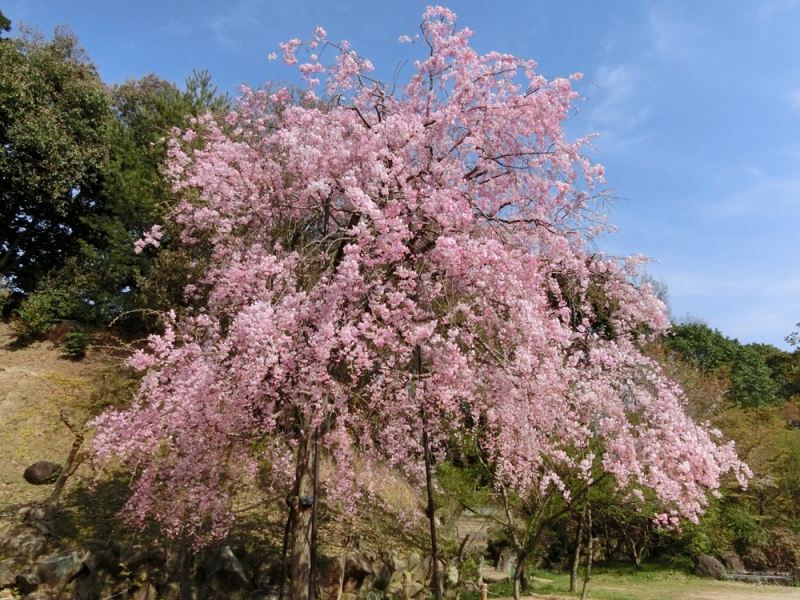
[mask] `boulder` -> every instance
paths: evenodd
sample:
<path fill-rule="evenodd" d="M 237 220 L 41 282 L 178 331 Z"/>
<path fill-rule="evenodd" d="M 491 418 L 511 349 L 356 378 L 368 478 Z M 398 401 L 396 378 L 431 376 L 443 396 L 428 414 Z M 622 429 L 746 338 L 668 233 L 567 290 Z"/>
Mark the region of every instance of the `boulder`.
<path fill-rule="evenodd" d="M 482 573 L 483 581 L 488 584 L 497 583 L 511 579 L 509 573 L 505 571 L 501 571 L 496 569 L 484 567 Z"/>
<path fill-rule="evenodd" d="M 208 555 L 203 563 L 204 582 L 209 588 L 219 591 L 232 592 L 239 589 L 252 589 L 252 585 L 239 560 L 228 545 L 217 548 Z"/>
<path fill-rule="evenodd" d="M 725 567 L 717 559 L 711 556 L 699 556 L 696 562 L 694 572 L 696 576 L 713 578 L 720 579 L 726 574 Z"/>
<path fill-rule="evenodd" d="M 50 484 L 55 482 L 61 471 L 61 465 L 47 461 L 39 461 L 26 468 L 23 474 L 24 479 L 30 484 L 37 485 Z"/>
<path fill-rule="evenodd" d="M 355 552 L 348 555 L 347 558 L 345 570 L 346 575 L 361 580 L 369 574 L 373 573 L 373 562 L 367 556 L 360 552 Z"/>
<path fill-rule="evenodd" d="M 36 565 L 42 583 L 46 584 L 55 589 L 62 589 L 79 574 L 84 567 L 84 560 L 86 556 L 74 551 L 65 551 L 44 558 L 38 561 Z"/>
<path fill-rule="evenodd" d="M 447 568 L 445 576 L 447 582 L 450 587 L 453 587 L 457 585 L 459 580 L 459 571 L 455 564 L 450 564 Z"/>
<path fill-rule="evenodd" d="M 517 561 L 517 556 L 513 549 L 509 547 L 505 547 L 500 551 L 497 563 L 497 570 L 508 573 L 510 577 L 515 572 Z"/>
<path fill-rule="evenodd" d="M 18 558 L 5 559 L 7 560 L 0 561 L 0 589 L 14 586 L 16 577 L 22 570 L 25 564 L 23 560 Z"/>
<path fill-rule="evenodd" d="M 412 598 L 427 588 L 423 584 L 415 581 L 411 577 L 410 572 L 406 571 L 402 573 L 402 577 L 398 579 L 393 578 L 386 591 L 386 595 L 393 600 L 403 600 L 408 598 Z"/>
<path fill-rule="evenodd" d="M 47 549 L 49 536 L 45 535 L 39 528 L 28 526 L 17 526 L 8 531 L 0 540 L 0 552 L 7 556 L 12 556 L 25 557 L 29 559 L 33 559 L 45 553 Z"/>
<path fill-rule="evenodd" d="M 161 600 L 176 600 L 180 597 L 181 587 L 177 582 L 169 583 L 161 589 L 160 596 Z"/>
<path fill-rule="evenodd" d="M 374 588 L 381 591 L 386 590 L 392 578 L 392 572 L 387 564 L 380 560 L 375 560 L 372 565 L 373 571 L 375 578 Z"/>
<path fill-rule="evenodd" d="M 739 556 L 732 552 L 726 552 L 721 555 L 724 565 L 729 573 L 745 574 L 748 572 Z"/>
<path fill-rule="evenodd" d="M 17 575 L 15 579 L 15 587 L 17 587 L 23 595 L 31 594 L 41 585 L 41 579 L 37 570 L 31 568 L 27 568 Z"/>
<path fill-rule="evenodd" d="M 123 547 L 119 554 L 119 563 L 126 571 L 133 572 L 143 565 L 147 560 L 147 550 L 140 545 Z"/>
<path fill-rule="evenodd" d="M 110 572 L 115 577 L 119 577 L 123 570 L 119 555 L 115 553 L 113 548 L 107 548 L 98 557 L 100 566 Z"/>
<path fill-rule="evenodd" d="M 26 596 L 26 600 L 60 600 L 61 595 L 59 591 L 55 589 L 51 588 L 47 586 L 40 586 L 34 591 Z"/>
<path fill-rule="evenodd" d="M 93 600 L 107 597 L 102 594 L 104 589 L 108 587 L 111 582 L 111 577 L 105 570 L 96 570 L 91 572 L 85 577 L 78 581 L 73 589 L 72 597 L 76 600 Z"/>
<path fill-rule="evenodd" d="M 148 582 L 145 582 L 142 586 L 135 590 L 132 596 L 132 600 L 158 600 L 158 595 L 155 586 Z"/>

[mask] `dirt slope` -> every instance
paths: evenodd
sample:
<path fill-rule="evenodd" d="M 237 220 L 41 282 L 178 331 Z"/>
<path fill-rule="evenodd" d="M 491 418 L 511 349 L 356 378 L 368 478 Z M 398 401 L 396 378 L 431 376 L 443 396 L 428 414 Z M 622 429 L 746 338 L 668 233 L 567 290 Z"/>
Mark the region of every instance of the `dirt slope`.
<path fill-rule="evenodd" d="M 37 342 L 24 346 L 15 343 L 15 337 L 6 323 L 0 323 L 0 516 L 22 503 L 47 498 L 52 486 L 31 486 L 22 477 L 25 467 L 36 461 L 45 460 L 63 464 L 73 442 L 73 435 L 60 418 L 61 409 L 66 409 L 68 418 L 78 422 L 85 418 L 93 372 L 100 366 L 101 356 L 90 349 L 86 357 L 79 361 L 68 359 L 49 341 Z"/>

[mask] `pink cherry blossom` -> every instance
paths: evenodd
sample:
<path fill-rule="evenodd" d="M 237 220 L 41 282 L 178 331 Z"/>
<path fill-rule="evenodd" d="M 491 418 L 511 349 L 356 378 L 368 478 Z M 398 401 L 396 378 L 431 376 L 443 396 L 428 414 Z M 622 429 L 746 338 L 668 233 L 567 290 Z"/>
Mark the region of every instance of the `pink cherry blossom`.
<path fill-rule="evenodd" d="M 413 480 L 421 480 L 421 416 L 424 409 L 435 453 L 443 458 L 447 442 L 473 435 L 495 468 L 497 483 L 524 490 L 555 488 L 570 498 L 566 473 L 588 481 L 596 467 L 612 475 L 621 491 L 651 488 L 667 509 L 666 524 L 677 514 L 696 520 L 724 473 L 747 474 L 731 446 L 686 416 L 684 395 L 639 348 L 640 340 L 668 328 L 663 306 L 650 290 L 630 284 L 643 258 L 616 259 L 591 251 L 592 236 L 608 230 L 596 201 L 604 196 L 603 169 L 583 155 L 591 138 L 566 141 L 562 126 L 577 95 L 568 79 L 545 80 L 532 61 L 497 52 L 480 56 L 469 46 L 470 30 L 456 30 L 453 12 L 434 6 L 423 15 L 422 36 L 428 48 L 407 84 L 396 92 L 369 76 L 373 66 L 343 43 L 332 44 L 320 28 L 311 41 L 336 52 L 331 65 L 312 60 L 298 67 L 312 90 L 323 77 L 330 102 L 291 104 L 288 90 L 267 93 L 248 90 L 224 124 L 202 116 L 191 132 L 173 132 L 166 175 L 184 199 L 170 216 L 186 245 L 202 240 L 211 247 L 207 270 L 187 281 L 187 295 L 207 289 L 207 305 L 168 319 L 165 334 L 151 338 L 149 351 L 132 356 L 130 367 L 148 370 L 129 410 L 110 410 L 99 418 L 93 448 L 98 462 L 119 458 L 138 474 L 127 512 L 134 523 L 153 515 L 170 535 L 191 535 L 199 544 L 225 535 L 232 522 L 232 498 L 268 464 L 272 487 L 285 491 L 293 483 L 295 451 L 317 425 L 324 423 L 323 446 L 338 474 L 325 482 L 328 500 L 351 512 L 369 490 L 357 485 L 356 468 L 398 468 Z M 281 44 L 286 64 L 296 65 L 300 39 Z M 424 377 L 416 377 L 412 359 L 418 345 L 424 354 Z M 158 245 L 158 231 L 150 231 L 140 245 Z"/>

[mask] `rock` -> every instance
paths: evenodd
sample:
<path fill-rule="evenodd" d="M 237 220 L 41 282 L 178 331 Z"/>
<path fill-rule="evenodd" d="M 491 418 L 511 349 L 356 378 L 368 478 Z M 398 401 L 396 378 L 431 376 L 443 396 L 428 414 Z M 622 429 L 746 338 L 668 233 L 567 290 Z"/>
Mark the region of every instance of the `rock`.
<path fill-rule="evenodd" d="M 240 579 L 242 583 L 249 584 L 249 581 L 239 560 L 235 555 L 229 546 L 223 546 L 211 555 L 211 562 L 205 562 L 203 566 L 207 576 L 210 568 L 212 573 L 223 571 L 234 575 Z"/>
<path fill-rule="evenodd" d="M 514 572 L 516 568 L 517 560 L 516 554 L 511 547 L 504 547 L 500 552 L 497 564 L 497 570 L 505 572 L 511 576 Z"/>
<path fill-rule="evenodd" d="M 213 590 L 227 592 L 229 596 L 233 591 L 244 589 L 250 590 L 253 586 L 244 571 L 242 565 L 229 546 L 222 546 L 211 552 L 206 558 L 203 564 L 204 579 L 206 586 Z"/>
<path fill-rule="evenodd" d="M 399 557 L 393 552 L 388 555 L 388 556 L 385 562 L 389 568 L 393 573 L 399 571 L 403 571 L 408 569 L 408 561 Z"/>
<path fill-rule="evenodd" d="M 373 571 L 375 578 L 374 588 L 381 591 L 386 590 L 392 578 L 392 572 L 387 564 L 380 560 L 375 560 L 372 565 Z"/>
<path fill-rule="evenodd" d="M 41 583 L 41 579 L 36 569 L 27 568 L 21 573 L 16 576 L 15 581 L 15 585 L 20 591 L 24 595 L 30 594 L 38 588 Z"/>
<path fill-rule="evenodd" d="M 365 577 L 358 587 L 358 596 L 363 597 L 367 594 L 375 589 L 376 576 L 371 573 Z"/>
<path fill-rule="evenodd" d="M 361 580 L 366 576 L 373 572 L 373 564 L 371 560 L 361 552 L 355 552 L 348 555 L 345 570 L 346 575 Z"/>
<path fill-rule="evenodd" d="M 488 567 L 484 567 L 482 573 L 483 581 L 488 584 L 497 583 L 508 580 L 510 576 L 508 572 L 502 571 Z"/>
<path fill-rule="evenodd" d="M 348 594 L 352 593 L 356 590 L 358 585 L 358 581 L 354 578 L 347 578 L 344 582 L 342 590 L 342 594 Z"/>
<path fill-rule="evenodd" d="M 160 592 L 160 596 L 161 600 L 177 600 L 180 596 L 181 589 L 180 585 L 176 582 L 171 582 L 162 588 Z"/>
<path fill-rule="evenodd" d="M 393 600 L 402 600 L 411 598 L 425 588 L 423 584 L 413 581 L 409 571 L 404 571 L 400 579 L 393 579 L 385 593 Z"/>
<path fill-rule="evenodd" d="M 133 572 L 141 566 L 147 561 L 147 552 L 140 544 L 123 548 L 120 552 L 119 557 L 119 562 L 126 571 Z"/>
<path fill-rule="evenodd" d="M 99 559 L 100 566 L 108 571 L 115 577 L 119 577 L 123 571 L 123 567 L 120 562 L 119 556 L 114 552 L 113 548 L 108 548 L 100 554 Z"/>
<path fill-rule="evenodd" d="M 26 468 L 23 474 L 24 479 L 29 483 L 35 485 L 51 484 L 55 482 L 59 475 L 61 470 L 61 465 L 47 461 L 39 461 Z"/>
<path fill-rule="evenodd" d="M 453 587 L 457 585 L 459 580 L 459 573 L 458 569 L 455 564 L 451 564 L 447 566 L 446 575 L 446 580 L 449 586 Z"/>
<path fill-rule="evenodd" d="M 725 567 L 716 558 L 709 556 L 700 556 L 697 560 L 694 572 L 696 576 L 703 577 L 708 577 L 717 579 L 721 579 L 726 574 Z"/>
<path fill-rule="evenodd" d="M 40 529 L 29 526 L 18 526 L 11 529 L 0 541 L 0 551 L 7 556 L 12 556 L 25 557 L 29 559 L 33 559 L 45 553 L 47 549 L 49 536 L 45 535 Z"/>
<path fill-rule="evenodd" d="M 408 558 L 406 566 L 404 570 L 412 571 L 421 561 L 420 555 L 416 553 L 412 553 Z"/>
<path fill-rule="evenodd" d="M 17 558 L 13 558 L 0 561 L 0 588 L 6 588 L 11 587 L 15 584 L 16 576 L 20 573 L 24 566 L 24 560 Z"/>
<path fill-rule="evenodd" d="M 94 554 L 87 553 L 82 561 L 84 565 L 88 571 L 93 572 L 97 570 L 100 566 L 100 557 Z"/>
<path fill-rule="evenodd" d="M 60 600 L 61 595 L 59 591 L 48 587 L 49 586 L 41 586 L 31 593 L 26 596 L 26 600 Z"/>
<path fill-rule="evenodd" d="M 79 574 L 84 567 L 84 557 L 86 556 L 74 551 L 67 551 L 52 555 L 38 561 L 36 566 L 42 582 L 56 589 L 62 589 Z"/>
<path fill-rule="evenodd" d="M 167 552 L 164 548 L 160 547 L 150 549 L 147 553 L 147 562 L 153 566 L 158 567 L 162 566 L 166 562 L 167 556 Z"/>
<path fill-rule="evenodd" d="M 721 555 L 722 560 L 728 572 L 740 574 L 745 574 L 748 572 L 739 556 L 732 552 L 726 552 Z"/>
<path fill-rule="evenodd" d="M 423 583 L 430 579 L 431 571 L 430 567 L 431 563 L 430 557 L 426 557 L 426 559 L 419 562 L 410 570 L 412 580 Z"/>
<path fill-rule="evenodd" d="M 94 600 L 98 598 L 105 598 L 102 592 L 110 583 L 111 577 L 105 570 L 95 570 L 79 581 L 75 586 L 73 590 L 73 598 L 76 600 Z"/>
<path fill-rule="evenodd" d="M 149 583 L 145 583 L 134 592 L 132 596 L 132 600 L 158 600 L 158 595 L 155 586 Z"/>

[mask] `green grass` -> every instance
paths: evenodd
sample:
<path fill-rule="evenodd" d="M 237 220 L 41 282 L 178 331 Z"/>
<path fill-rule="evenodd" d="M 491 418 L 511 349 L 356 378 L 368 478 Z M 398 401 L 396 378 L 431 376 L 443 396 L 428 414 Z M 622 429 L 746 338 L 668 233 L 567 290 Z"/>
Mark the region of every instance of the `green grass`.
<path fill-rule="evenodd" d="M 589 586 L 589 598 L 596 600 L 683 600 L 730 599 L 735 600 L 800 598 L 800 588 L 774 585 L 763 585 L 698 578 L 691 573 L 692 565 L 690 559 L 682 559 L 675 562 L 647 563 L 638 571 L 632 563 L 603 563 L 595 564 Z M 580 570 L 577 593 L 569 593 L 569 574 L 546 571 L 528 571 L 529 588 L 523 595 L 536 595 L 551 598 L 579 598 L 583 582 L 584 569 Z M 514 594 L 510 581 L 489 586 L 489 598 L 510 598 Z M 480 593 L 462 594 L 463 600 L 476 600 L 480 598 Z"/>

